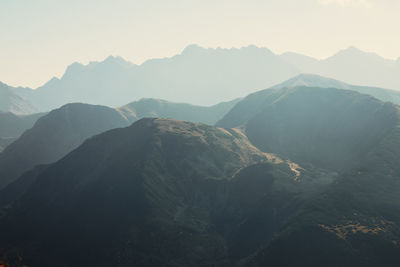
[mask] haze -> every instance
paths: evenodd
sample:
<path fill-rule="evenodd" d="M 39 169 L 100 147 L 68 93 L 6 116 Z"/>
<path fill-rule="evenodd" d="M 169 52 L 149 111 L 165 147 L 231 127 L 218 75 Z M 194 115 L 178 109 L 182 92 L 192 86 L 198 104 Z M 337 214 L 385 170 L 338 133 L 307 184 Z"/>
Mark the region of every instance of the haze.
<path fill-rule="evenodd" d="M 371 51 L 389 59 L 397 59 L 400 55 L 400 36 L 398 32 L 400 2 L 395 0 L 275 0 L 266 1 L 254 0 L 241 1 L 237 0 L 204 1 L 166 0 L 131 1 L 123 0 L 110 1 L 102 0 L 72 1 L 61 0 L 57 1 L 41 0 L 32 1 L 24 0 L 1 0 L 0 5 L 0 80 L 10 85 L 36 88 L 55 76 L 60 77 L 67 66 L 76 61 L 86 64 L 91 61 L 102 60 L 110 55 L 119 55 L 130 61 L 139 64 L 150 58 L 171 56 L 178 53 L 188 44 L 196 43 L 204 47 L 239 47 L 251 44 L 268 48 L 277 53 L 292 51 L 320 58 L 328 57 L 339 50 L 353 45 L 365 51 Z"/>

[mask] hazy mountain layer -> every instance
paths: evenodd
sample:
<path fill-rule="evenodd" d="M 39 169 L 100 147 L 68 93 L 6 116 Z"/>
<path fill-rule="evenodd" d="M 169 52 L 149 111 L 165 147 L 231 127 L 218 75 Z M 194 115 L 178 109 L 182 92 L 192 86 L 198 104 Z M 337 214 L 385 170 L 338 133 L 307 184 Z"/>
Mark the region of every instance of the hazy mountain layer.
<path fill-rule="evenodd" d="M 16 138 L 20 136 L 24 131 L 32 127 L 39 118 L 44 115 L 44 113 L 40 113 L 29 115 L 16 115 L 10 112 L 4 113 L 0 111 L 0 137 L 5 139 L 12 138 Z"/>
<path fill-rule="evenodd" d="M 110 57 L 101 62 L 93 62 L 87 65 L 76 63 L 71 64 L 60 79 L 54 78 L 36 90 L 29 90 L 25 88 L 16 88 L 14 91 L 24 98 L 28 99 L 43 111 L 47 111 L 72 102 L 82 102 L 92 104 L 100 104 L 114 107 L 124 105 L 129 99 L 154 98 L 160 98 L 170 101 L 204 105 L 211 105 L 219 102 L 244 96 L 261 89 L 270 87 L 301 73 L 311 73 L 334 78 L 348 83 L 366 86 L 371 86 L 395 89 L 400 89 L 400 72 L 399 63 L 393 60 L 386 60 L 374 54 L 364 52 L 352 47 L 342 51 L 326 59 L 320 60 L 292 53 L 278 55 L 265 48 L 250 46 L 237 49 L 205 49 L 194 44 L 184 49 L 181 54 L 168 58 L 149 60 L 139 66 L 131 63 L 119 57 Z M 398 95 L 397 100 L 383 99 L 398 102 Z"/>
<path fill-rule="evenodd" d="M 295 87 L 296 88 L 271 89 L 258 92 L 247 97 L 236 105 L 217 125 L 225 127 L 234 127 L 243 126 L 251 142 L 262 150 L 278 154 L 303 163 L 311 163 L 322 168 L 339 169 L 352 167 L 368 152 L 378 147 L 399 122 L 398 106 L 380 101 L 370 96 L 357 93 L 353 91 L 321 88 Z"/>
<path fill-rule="evenodd" d="M 337 80 L 323 77 L 318 75 L 308 74 L 302 74 L 297 76 L 282 83 L 272 87 L 274 89 L 289 87 L 289 88 L 301 86 L 312 87 L 331 88 L 351 90 L 359 92 L 359 93 L 368 94 L 382 101 L 388 101 L 392 102 L 396 104 L 400 104 L 400 91 L 386 89 L 374 87 L 360 86 L 351 85 Z"/>
<path fill-rule="evenodd" d="M 69 104 L 51 112 L 38 120 L 32 128 L 28 130 L 17 140 L 6 148 L 0 155 L 0 189 L 23 173 L 36 165 L 54 162 L 56 161 L 81 144 L 85 139 L 110 129 L 127 126 L 128 122 L 120 113 L 113 109 L 101 106 L 94 106 L 83 104 Z"/>
<path fill-rule="evenodd" d="M 37 113 L 38 112 L 36 108 L 26 100 L 24 99 L 15 92 L 12 87 L 10 87 L 5 84 L 0 82 L 0 112 L 11 112 L 18 115 L 24 115 L 28 114 Z"/>
<path fill-rule="evenodd" d="M 240 99 L 236 99 L 232 101 L 220 103 L 211 107 L 198 106 L 182 103 L 175 103 L 157 99 L 141 99 L 141 100 L 128 104 L 117 109 L 119 111 L 130 121 L 132 122 L 145 117 L 169 118 L 194 122 L 204 123 L 209 125 L 213 125 L 227 114 L 234 105 L 240 101 Z"/>
<path fill-rule="evenodd" d="M 355 84 L 365 86 L 370 86 L 387 88 L 399 90 L 400 84 L 398 62 L 395 60 L 390 60 L 383 58 L 376 54 L 362 51 L 354 47 L 350 47 L 340 51 L 334 55 L 325 59 L 317 60 L 306 56 L 293 53 L 287 53 L 282 55 L 282 57 L 304 73 L 311 73 L 334 78 L 351 84 Z"/>

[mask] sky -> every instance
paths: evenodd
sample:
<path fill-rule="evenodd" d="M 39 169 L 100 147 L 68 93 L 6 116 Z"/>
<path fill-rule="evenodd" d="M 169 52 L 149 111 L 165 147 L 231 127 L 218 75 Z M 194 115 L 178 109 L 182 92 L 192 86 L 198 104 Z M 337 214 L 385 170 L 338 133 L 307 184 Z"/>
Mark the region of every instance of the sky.
<path fill-rule="evenodd" d="M 134 63 L 139 64 L 150 58 L 168 57 L 180 53 L 187 45 L 196 43 L 204 47 L 240 47 L 252 44 L 262 47 L 267 47 L 277 54 L 289 51 L 300 53 L 322 59 L 350 46 L 355 46 L 362 50 L 376 53 L 386 58 L 393 59 L 400 57 L 400 0 L 142 0 L 0 0 L 0 81 L 13 86 L 24 86 L 35 88 L 43 84 L 54 76 L 61 77 L 67 66 L 76 61 L 86 64 L 92 61 L 100 61 L 111 55 L 120 56 Z"/>

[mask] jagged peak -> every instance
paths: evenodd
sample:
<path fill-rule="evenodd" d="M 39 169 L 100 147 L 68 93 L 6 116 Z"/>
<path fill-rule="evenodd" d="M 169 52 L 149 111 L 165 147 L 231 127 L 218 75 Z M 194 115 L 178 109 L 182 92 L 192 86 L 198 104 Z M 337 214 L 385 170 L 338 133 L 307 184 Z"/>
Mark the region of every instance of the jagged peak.
<path fill-rule="evenodd" d="M 52 78 L 43 85 L 46 86 L 52 85 L 60 81 L 60 79 L 56 77 L 54 77 Z"/>
<path fill-rule="evenodd" d="M 82 70 L 84 67 L 84 65 L 78 62 L 75 62 L 73 63 L 67 67 L 67 68 L 63 76 L 62 75 L 62 79 L 70 75 L 70 74 L 75 72 L 78 71 Z"/>
<path fill-rule="evenodd" d="M 109 55 L 103 62 L 99 62 L 104 64 L 104 63 L 108 64 L 109 63 L 122 65 L 127 66 L 129 66 L 136 65 L 124 59 L 123 57 L 119 56 L 115 56 Z"/>
<path fill-rule="evenodd" d="M 119 56 L 114 56 L 110 55 L 102 61 L 91 61 L 89 64 L 85 65 L 81 63 L 77 62 L 75 62 L 68 66 L 62 78 L 66 77 L 74 73 L 87 69 L 95 68 L 101 66 L 105 66 L 116 65 L 121 66 L 125 68 L 131 67 L 136 65 L 131 62 L 130 62 Z"/>
<path fill-rule="evenodd" d="M 391 61 L 392 63 L 392 60 L 388 60 L 373 52 L 367 52 L 360 49 L 354 46 L 350 46 L 347 48 L 339 51 L 339 52 L 328 58 L 329 59 L 340 57 L 346 58 L 348 60 L 352 58 L 358 57 L 360 58 L 364 57 L 365 58 L 375 59 L 374 60 L 383 62 L 384 61 Z"/>

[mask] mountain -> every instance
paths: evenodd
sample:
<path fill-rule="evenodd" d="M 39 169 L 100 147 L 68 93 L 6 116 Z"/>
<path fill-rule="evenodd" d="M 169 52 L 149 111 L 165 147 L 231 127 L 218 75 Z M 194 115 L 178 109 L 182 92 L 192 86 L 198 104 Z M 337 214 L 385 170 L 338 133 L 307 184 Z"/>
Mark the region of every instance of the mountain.
<path fill-rule="evenodd" d="M 245 266 L 395 266 L 400 263 L 399 250 L 399 238 L 400 222 L 398 214 L 400 210 L 398 193 L 400 189 L 398 180 L 399 172 L 393 170 L 393 166 L 388 167 L 391 174 L 380 172 L 386 162 L 389 150 L 385 152 L 386 160 L 373 162 L 373 167 L 378 167 L 375 171 L 370 167 L 367 172 L 360 170 L 344 176 L 326 190 L 307 201 L 287 223 L 269 244 L 265 245 L 258 253 L 249 260 Z M 397 148 L 394 156 L 399 157 Z M 283 257 L 288 254 L 292 257 Z"/>
<path fill-rule="evenodd" d="M 29 115 L 16 115 L 10 112 L 0 112 L 0 137 L 5 138 L 16 138 L 20 136 L 24 131 L 32 127 L 39 118 L 44 115 L 44 113 L 40 113 Z"/>
<path fill-rule="evenodd" d="M 281 57 L 282 58 L 288 62 L 293 65 L 298 69 L 303 71 L 304 72 L 309 71 L 313 72 L 316 71 L 315 69 L 319 62 L 319 60 L 308 56 L 297 53 L 291 52 L 287 52 L 280 55 Z"/>
<path fill-rule="evenodd" d="M 52 110 L 68 103 L 82 102 L 92 104 L 98 104 L 110 106 L 117 106 L 126 103 L 126 99 L 137 99 L 140 88 L 136 86 L 136 78 L 134 73 L 135 65 L 125 61 L 119 57 L 109 57 L 102 62 L 92 62 L 85 66 L 76 62 L 69 65 L 61 79 L 53 78 L 42 86 L 29 92 L 24 92 L 24 95 L 44 111 Z"/>
<path fill-rule="evenodd" d="M 114 128 L 127 126 L 128 122 L 120 113 L 113 109 L 101 106 L 95 106 L 84 104 L 69 104 L 52 111 L 37 121 L 32 128 L 23 133 L 22 136 L 6 148 L 0 155 L 0 189 L 17 178 L 22 174 L 39 164 L 45 164 L 54 162 L 64 156 L 82 143 L 86 139 L 100 133 Z"/>
<path fill-rule="evenodd" d="M 338 80 L 328 78 L 313 74 L 301 74 L 284 82 L 280 84 L 274 86 L 271 88 L 277 89 L 287 87 L 292 87 L 303 86 L 312 87 L 331 88 L 351 90 L 356 91 L 363 94 L 367 94 L 385 102 L 388 101 L 392 102 L 396 104 L 400 104 L 400 91 L 386 89 L 374 87 L 360 86 L 352 85 L 342 82 Z"/>
<path fill-rule="evenodd" d="M 400 174 L 400 156 L 399 107 L 395 106 L 395 114 L 387 114 L 386 119 L 394 120 L 393 125 L 378 142 L 366 144 L 371 148 L 357 160 L 353 162 L 353 166 L 340 174 L 340 178 L 304 203 L 270 243 L 265 245 L 247 264 L 247 266 L 378 266 L 395 266 L 399 264 L 400 216 L 399 194 L 400 188 L 399 180 Z M 366 132 L 359 134 L 359 139 L 365 139 Z M 302 241 L 307 239 L 307 244 L 303 246 L 297 246 Z M 379 126 L 370 124 L 369 130 Z M 281 257 L 290 253 L 291 257 Z"/>
<path fill-rule="evenodd" d="M 235 99 L 257 89 L 266 88 L 295 75 L 299 72 L 284 60 L 267 49 L 251 46 L 238 49 L 205 49 L 194 44 L 184 49 L 181 54 L 168 58 L 149 60 L 139 66 L 126 61 L 119 57 L 109 57 L 101 62 L 93 62 L 86 65 L 74 63 L 67 68 L 64 74 L 60 79 L 54 78 L 42 86 L 28 93 L 24 90 L 23 94 L 44 112 L 72 102 L 80 102 L 105 105 L 115 107 L 126 104 L 127 99 L 158 98 L 176 102 L 182 102 L 200 105 L 210 105 L 230 99 Z"/>
<path fill-rule="evenodd" d="M 0 124 L 5 127 L 0 129 L 0 137 L 5 136 L 0 141 L 0 146 L 3 151 L 11 142 L 16 141 L 0 155 L 0 189 L 24 172 L 39 164 L 51 163 L 59 159 L 75 148 L 87 138 L 107 130 L 119 127 L 123 127 L 144 117 L 159 117 L 188 120 L 194 122 L 202 122 L 212 125 L 221 118 L 240 100 L 238 99 L 208 107 L 197 106 L 181 103 L 174 103 L 162 100 L 152 99 L 142 99 L 117 109 L 113 109 L 101 106 L 94 106 L 86 104 L 69 104 L 51 112 L 38 121 L 33 127 L 19 138 L 18 130 L 25 130 L 33 125 L 39 115 L 34 115 L 23 117 L 8 113 L 0 114 Z"/>
<path fill-rule="evenodd" d="M 328 88 L 296 87 L 295 88 L 271 89 L 264 90 L 250 95 L 237 104 L 217 125 L 224 127 L 244 127 L 246 133 L 252 143 L 262 150 L 284 156 L 301 163 L 310 163 L 323 168 L 338 170 L 345 168 L 353 167 L 356 162 L 383 140 L 383 138 L 391 132 L 397 124 L 398 116 L 398 107 L 393 104 L 380 101 L 368 95 L 364 95 L 353 91 Z"/>
<path fill-rule="evenodd" d="M 167 119 L 141 119 L 129 127 L 111 130 L 88 139 L 79 147 L 57 162 L 32 169 L 0 191 L 0 228 L 8 231 L 0 231 L 0 255 L 11 264 L 21 262 L 30 266 L 85 266 L 89 265 L 152 266 L 396 266 L 400 261 L 400 203 L 399 199 L 400 183 L 400 118 L 399 107 L 353 91 L 328 88 L 295 87 L 266 90 L 250 95 L 237 104 L 219 124 L 230 124 L 240 128 L 229 129 Z"/>
<path fill-rule="evenodd" d="M 300 87 L 298 86 L 311 87 L 330 88 L 343 89 L 352 90 L 353 86 L 345 83 L 338 80 L 333 79 L 324 77 L 319 75 L 311 74 L 300 74 L 290 79 L 272 87 L 270 88 L 274 89 L 278 89 L 288 87 L 286 88 Z M 381 89 L 384 90 L 386 89 Z"/>
<path fill-rule="evenodd" d="M 173 118 L 173 119 L 204 123 L 204 124 L 213 125 L 225 115 L 241 99 L 237 99 L 227 102 L 220 103 L 209 107 L 198 106 L 182 103 L 177 103 L 156 99 L 142 99 L 131 103 L 116 109 L 120 111 L 129 121 L 133 122 L 139 119 L 146 117 Z"/>
<path fill-rule="evenodd" d="M 14 92 L 13 88 L 5 84 L 0 82 L 0 111 L 3 112 L 11 112 L 18 115 L 24 115 L 28 114 L 37 113 L 38 112 L 36 108 L 31 104 L 27 101 L 21 97 L 15 92 Z"/>
<path fill-rule="evenodd" d="M 10 144 L 17 139 L 13 138 L 4 138 L 0 137 L 0 152 L 1 152 Z"/>
<path fill-rule="evenodd" d="M 41 87 L 31 90 L 24 88 L 15 88 L 15 93 L 19 94 L 22 98 L 27 99 L 42 111 L 48 111 L 68 103 L 79 102 L 117 107 L 126 104 L 126 99 L 159 98 L 174 102 L 181 102 L 199 105 L 212 105 L 216 103 L 244 96 L 263 88 L 268 88 L 302 73 L 309 73 L 333 78 L 351 84 L 381 88 L 400 89 L 400 70 L 398 61 L 385 59 L 373 53 L 364 52 L 354 47 L 343 50 L 328 58 L 319 60 L 308 56 L 290 52 L 279 55 L 265 48 L 253 46 L 227 49 L 221 48 L 203 48 L 197 45 L 190 45 L 179 54 L 169 58 L 153 59 L 147 61 L 140 65 L 136 65 L 127 61 L 120 57 L 111 56 L 100 62 L 92 62 L 86 65 L 75 62 L 69 66 L 61 78 L 53 78 Z"/>
<path fill-rule="evenodd" d="M 254 254 L 246 259 L 242 266 L 397 266 L 400 261 L 399 252 L 400 208 L 398 194 L 400 187 L 398 179 L 400 175 L 400 115 L 398 106 L 352 91 L 327 88 L 294 87 L 288 88 L 266 90 L 250 95 L 236 105 L 218 125 L 229 127 L 241 127 L 246 133 L 250 141 L 261 150 L 275 153 L 282 158 L 289 158 L 299 163 L 304 170 L 314 166 L 329 169 L 338 174 L 338 178 L 299 205 L 289 218 L 275 234 L 273 238 Z"/>
<path fill-rule="evenodd" d="M 399 69 L 396 65 L 396 61 L 383 58 L 376 54 L 362 51 L 355 47 L 352 46 L 340 51 L 332 56 L 322 60 L 318 60 L 305 56 L 293 53 L 286 53 L 280 56 L 297 68 L 303 73 L 310 73 L 333 78 L 352 84 L 377 87 L 388 88 L 399 90 L 400 86 Z"/>
<path fill-rule="evenodd" d="M 270 237 L 277 224 L 269 220 L 261 225 L 258 220 L 263 220 L 274 214 L 274 221 L 278 222 L 287 216 L 284 212 L 292 208 L 285 205 L 287 200 L 298 196 L 302 182 L 295 182 L 296 177 L 311 179 L 309 172 L 304 171 L 304 175 L 289 163 L 255 149 L 240 131 L 216 128 L 200 124 L 162 119 L 142 119 L 129 127 L 112 130 L 89 139 L 84 144 L 56 163 L 36 169 L 26 174 L 19 181 L 25 192 L 21 194 L 17 186 L 13 186 L 13 192 L 21 197 L 8 206 L 0 220 L 0 227 L 8 230 L 1 232 L 0 254 L 12 261 L 12 255 L 19 255 L 29 266 L 82 266 L 93 265 L 108 266 L 112 265 L 167 266 L 189 266 L 228 265 L 235 257 L 239 258 L 258 247 L 259 243 Z M 267 193 L 282 190 L 282 188 L 291 188 L 290 192 L 279 195 L 284 199 L 278 199 Z M 240 251 L 242 242 L 247 242 L 248 248 Z M 259 204 L 265 208 L 262 213 L 256 212 Z M 271 200 L 277 201 L 280 205 L 272 205 Z M 261 226 L 255 232 L 254 223 Z M 5 199 L 0 196 L 0 204 Z"/>

